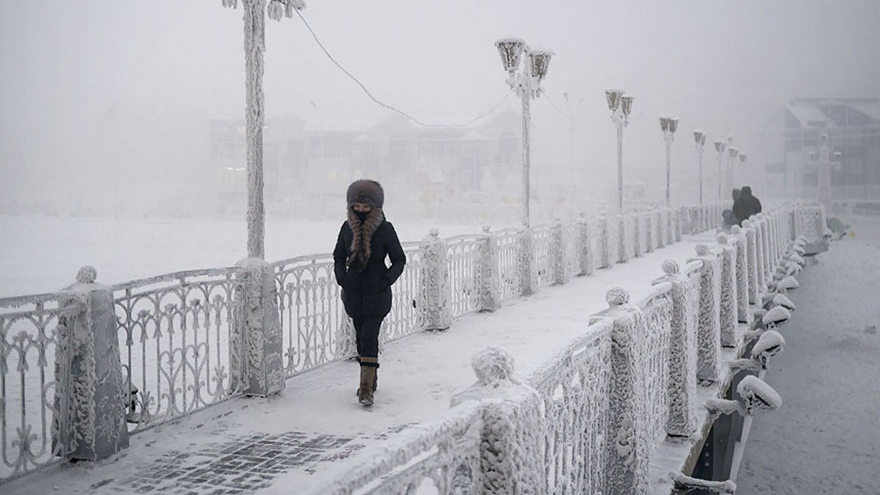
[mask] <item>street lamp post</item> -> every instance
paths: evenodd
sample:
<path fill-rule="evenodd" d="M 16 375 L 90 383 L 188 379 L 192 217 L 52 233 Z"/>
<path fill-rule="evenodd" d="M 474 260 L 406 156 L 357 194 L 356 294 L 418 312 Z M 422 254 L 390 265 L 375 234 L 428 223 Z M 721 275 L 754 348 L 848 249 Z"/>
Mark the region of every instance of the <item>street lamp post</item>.
<path fill-rule="evenodd" d="M 725 172 L 725 181 L 728 186 L 727 191 L 731 191 L 734 187 L 735 182 L 734 175 L 734 167 L 733 165 L 737 157 L 739 152 L 738 148 L 731 146 L 732 139 L 728 137 L 728 144 L 727 148 L 728 154 L 727 168 Z"/>
<path fill-rule="evenodd" d="M 670 196 L 671 180 L 671 160 L 670 162 L 671 147 L 678 124 L 678 119 L 671 117 L 660 117 L 660 124 L 666 146 L 666 201 L 667 207 L 671 202 Z"/>
<path fill-rule="evenodd" d="M 543 90 L 540 85 L 546 75 L 548 66 L 553 53 L 549 51 L 531 49 L 523 40 L 515 38 L 507 38 L 496 41 L 495 45 L 498 50 L 502 60 L 503 66 L 508 75 L 507 83 L 514 92 L 521 97 L 522 109 L 522 220 L 524 227 L 528 228 L 530 224 L 529 208 L 530 204 L 530 181 L 529 177 L 530 161 L 530 99 L 539 97 Z M 527 60 L 520 64 L 523 52 L 527 55 Z"/>
<path fill-rule="evenodd" d="M 714 143 L 715 149 L 717 153 L 718 171 L 718 202 L 722 201 L 723 176 L 722 163 L 723 157 L 726 147 L 726 143 L 721 140 L 716 140 Z"/>
<path fill-rule="evenodd" d="M 248 256 L 263 259 L 265 255 L 264 242 L 265 219 L 263 195 L 263 162 L 262 164 L 264 111 L 263 83 L 265 40 L 265 18 L 267 13 L 270 18 L 277 21 L 283 16 L 292 17 L 295 10 L 301 10 L 305 8 L 304 0 L 271 0 L 267 6 L 267 0 L 241 0 L 244 12 L 244 38 L 246 78 L 246 140 L 248 191 L 247 222 L 248 226 L 248 237 L 247 244 Z M 237 8 L 238 0 L 222 0 L 222 5 L 226 7 Z"/>
<path fill-rule="evenodd" d="M 615 125 L 617 130 L 618 177 L 618 213 L 623 213 L 623 171 L 622 150 L 623 130 L 628 124 L 628 118 L 631 112 L 632 107 L 633 97 L 624 95 L 624 91 L 612 89 L 605 92 L 608 106 L 612 113 L 612 121 Z"/>
<path fill-rule="evenodd" d="M 704 147 L 706 143 L 706 134 L 699 130 L 693 132 L 698 157 L 699 173 L 699 203 L 703 205 L 703 157 Z"/>

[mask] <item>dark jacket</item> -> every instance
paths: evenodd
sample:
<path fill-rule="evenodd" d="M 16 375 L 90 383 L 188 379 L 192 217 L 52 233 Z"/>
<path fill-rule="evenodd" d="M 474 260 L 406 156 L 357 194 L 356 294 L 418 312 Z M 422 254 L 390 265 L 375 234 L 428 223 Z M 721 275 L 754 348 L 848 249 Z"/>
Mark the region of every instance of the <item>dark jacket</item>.
<path fill-rule="evenodd" d="M 733 204 L 733 213 L 737 220 L 737 224 L 741 225 L 743 220 L 747 219 L 753 215 L 762 212 L 762 207 L 760 201 L 756 197 L 752 195 L 750 187 L 747 186 L 742 188 L 740 195 Z"/>
<path fill-rule="evenodd" d="M 345 265 L 351 249 L 353 232 L 347 220 L 341 227 L 333 254 L 334 260 L 334 270 L 337 283 L 342 287 L 342 301 L 349 316 L 354 317 L 371 315 L 376 316 L 385 316 L 390 312 L 392 301 L 392 293 L 390 288 L 402 274 L 406 261 L 406 257 L 395 230 L 391 223 L 383 220 L 371 237 L 370 244 L 371 252 L 365 267 L 361 270 L 353 265 L 350 269 Z M 387 267 L 385 263 L 386 257 L 390 258 L 391 266 Z"/>

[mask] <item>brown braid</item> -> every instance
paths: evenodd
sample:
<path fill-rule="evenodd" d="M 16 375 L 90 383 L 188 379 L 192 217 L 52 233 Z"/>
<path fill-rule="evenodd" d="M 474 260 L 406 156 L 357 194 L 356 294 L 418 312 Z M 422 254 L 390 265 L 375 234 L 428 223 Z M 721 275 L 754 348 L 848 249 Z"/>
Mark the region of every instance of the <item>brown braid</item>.
<path fill-rule="evenodd" d="M 361 223 L 353 211 L 349 207 L 348 212 L 348 222 L 353 233 L 353 237 L 349 255 L 346 262 L 346 266 L 350 268 L 354 267 L 357 271 L 362 271 L 366 266 L 371 253 L 371 247 L 370 247 L 372 236 L 381 224 L 384 219 L 384 215 L 381 209 L 374 208 L 370 211 L 365 222 Z"/>

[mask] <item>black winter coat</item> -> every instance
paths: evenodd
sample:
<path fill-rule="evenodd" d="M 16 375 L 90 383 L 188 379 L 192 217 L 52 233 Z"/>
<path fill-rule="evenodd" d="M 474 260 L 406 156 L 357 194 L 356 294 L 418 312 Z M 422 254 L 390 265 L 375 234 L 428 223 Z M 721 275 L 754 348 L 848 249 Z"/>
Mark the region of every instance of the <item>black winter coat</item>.
<path fill-rule="evenodd" d="M 342 287 L 342 300 L 348 315 L 352 317 L 367 316 L 385 316 L 390 312 L 392 301 L 391 287 L 402 274 L 406 261 L 406 257 L 395 230 L 391 223 L 383 220 L 372 236 L 370 246 L 371 252 L 366 266 L 361 272 L 354 268 L 348 269 L 345 264 L 351 249 L 353 233 L 347 220 L 341 227 L 333 254 L 334 260 L 334 270 L 337 283 Z M 387 267 L 385 263 L 386 257 L 390 258 L 391 266 Z"/>
<path fill-rule="evenodd" d="M 737 220 L 737 224 L 741 225 L 743 221 L 755 214 L 762 212 L 762 206 L 759 200 L 748 191 L 742 191 L 739 197 L 735 201 L 732 209 L 733 213 Z"/>

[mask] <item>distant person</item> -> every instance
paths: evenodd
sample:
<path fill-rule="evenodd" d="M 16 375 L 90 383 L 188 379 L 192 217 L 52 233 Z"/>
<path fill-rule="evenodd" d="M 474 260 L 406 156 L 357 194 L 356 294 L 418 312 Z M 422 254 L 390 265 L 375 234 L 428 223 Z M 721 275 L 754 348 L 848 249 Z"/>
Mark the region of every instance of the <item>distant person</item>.
<path fill-rule="evenodd" d="M 378 182 L 371 180 L 359 180 L 352 183 L 347 190 L 347 220 L 342 224 L 333 254 L 335 279 L 342 288 L 341 296 L 346 313 L 352 318 L 355 329 L 358 358 L 360 365 L 360 380 L 357 392 L 359 403 L 365 406 L 372 405 L 377 384 L 378 354 L 378 338 L 382 322 L 391 309 L 392 303 L 391 287 L 403 273 L 406 257 L 393 225 L 385 219 L 383 211 L 384 191 Z M 385 258 L 390 258 L 391 266 L 387 268 Z"/>
<path fill-rule="evenodd" d="M 741 190 L 740 196 L 734 201 L 733 210 L 732 210 L 737 222 L 737 225 L 741 225 L 743 220 L 747 219 L 753 215 L 762 212 L 762 205 L 758 198 L 752 195 L 751 188 L 748 186 L 744 186 Z"/>

